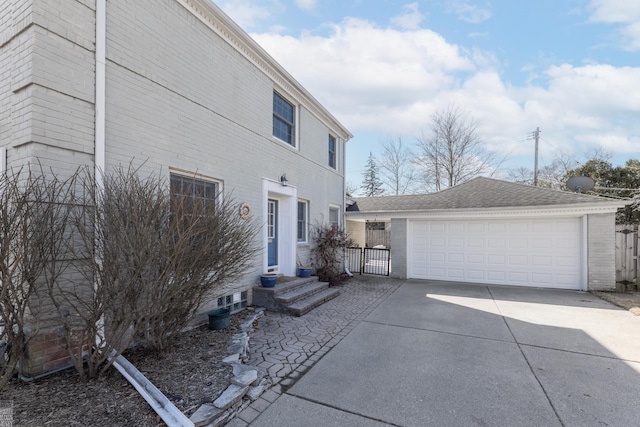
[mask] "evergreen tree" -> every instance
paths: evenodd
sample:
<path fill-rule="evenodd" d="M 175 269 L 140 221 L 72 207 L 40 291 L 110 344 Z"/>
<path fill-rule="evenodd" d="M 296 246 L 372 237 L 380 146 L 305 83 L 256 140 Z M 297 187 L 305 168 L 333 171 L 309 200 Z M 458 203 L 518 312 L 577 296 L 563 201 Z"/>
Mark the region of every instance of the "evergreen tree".
<path fill-rule="evenodd" d="M 365 171 L 363 173 L 364 178 L 360 188 L 362 189 L 365 197 L 378 196 L 384 194 L 384 190 L 382 187 L 383 184 L 379 177 L 378 171 L 378 167 L 374 157 L 370 151 L 370 153 Z"/>

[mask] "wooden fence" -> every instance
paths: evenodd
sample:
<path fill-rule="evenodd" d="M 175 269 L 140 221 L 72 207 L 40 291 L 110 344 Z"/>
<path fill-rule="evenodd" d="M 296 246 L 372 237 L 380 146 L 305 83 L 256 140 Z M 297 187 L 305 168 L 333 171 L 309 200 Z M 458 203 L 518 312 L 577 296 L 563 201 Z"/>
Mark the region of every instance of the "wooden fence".
<path fill-rule="evenodd" d="M 639 266 L 638 251 L 640 243 L 638 232 L 638 225 L 625 224 L 623 225 L 616 225 L 616 283 L 623 285 L 628 289 L 636 289 Z"/>

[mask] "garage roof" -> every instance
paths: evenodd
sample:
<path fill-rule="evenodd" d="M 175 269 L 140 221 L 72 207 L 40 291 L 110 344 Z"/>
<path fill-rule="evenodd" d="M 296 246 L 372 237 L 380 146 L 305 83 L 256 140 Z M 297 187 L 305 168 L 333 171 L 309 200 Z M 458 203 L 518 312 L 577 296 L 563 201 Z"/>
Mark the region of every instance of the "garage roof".
<path fill-rule="evenodd" d="M 519 208 L 551 206 L 567 206 L 580 207 L 593 206 L 619 208 L 629 203 L 621 200 L 548 189 L 483 177 L 478 177 L 466 182 L 439 192 L 417 195 L 384 196 L 353 198 L 354 204 L 346 209 L 352 212 L 428 211 L 433 210 L 462 209 Z"/>

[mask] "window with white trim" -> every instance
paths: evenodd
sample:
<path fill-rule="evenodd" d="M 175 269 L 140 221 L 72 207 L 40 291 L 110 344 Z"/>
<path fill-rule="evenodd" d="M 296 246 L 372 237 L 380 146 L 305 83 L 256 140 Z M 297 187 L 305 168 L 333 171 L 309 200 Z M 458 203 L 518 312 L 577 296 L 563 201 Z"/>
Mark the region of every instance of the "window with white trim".
<path fill-rule="evenodd" d="M 339 208 L 335 207 L 330 207 L 329 212 L 329 223 L 332 227 L 337 228 L 339 227 Z"/>
<path fill-rule="evenodd" d="M 207 181 L 191 177 L 173 174 L 170 174 L 170 190 L 172 196 L 188 196 L 192 199 L 193 203 L 201 203 L 205 205 L 208 203 L 215 203 L 219 193 L 219 183 L 214 181 Z"/>
<path fill-rule="evenodd" d="M 329 135 L 328 140 L 328 165 L 332 168 L 336 169 L 336 139 L 333 135 Z"/>
<path fill-rule="evenodd" d="M 295 108 L 293 104 L 289 102 L 282 96 L 275 91 L 273 92 L 273 136 L 295 147 Z"/>
<path fill-rule="evenodd" d="M 308 202 L 304 201 L 298 201 L 297 222 L 297 239 L 298 243 L 306 243 L 308 240 Z"/>

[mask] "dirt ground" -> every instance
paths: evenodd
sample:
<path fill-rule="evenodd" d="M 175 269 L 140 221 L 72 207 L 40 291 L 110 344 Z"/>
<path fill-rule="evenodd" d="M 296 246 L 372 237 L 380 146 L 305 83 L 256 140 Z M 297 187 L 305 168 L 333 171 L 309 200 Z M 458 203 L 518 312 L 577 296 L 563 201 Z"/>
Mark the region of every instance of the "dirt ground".
<path fill-rule="evenodd" d="M 73 368 L 32 382 L 25 382 L 14 379 L 0 395 L 0 401 L 13 403 L 13 421 L 15 426 L 144 426 L 165 426 L 163 422 L 134 388 L 115 368 L 111 368 L 106 374 L 95 380 L 81 381 Z M 240 331 L 240 323 L 254 313 L 245 311 L 232 316 L 230 328 L 210 331 L 207 325 L 184 333 L 175 346 L 160 355 L 139 350 L 127 352 L 124 356 L 135 366 L 184 413 L 190 416 L 204 403 L 211 402 L 230 384 L 231 367 L 220 362 L 228 355 L 227 348 L 231 343 L 231 336 Z"/>
<path fill-rule="evenodd" d="M 614 292 L 608 292 L 592 291 L 593 294 L 599 297 L 620 307 L 628 310 L 636 316 L 640 316 L 640 291 Z"/>

